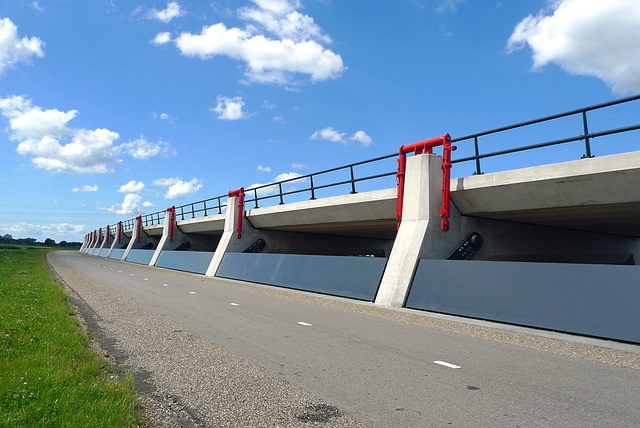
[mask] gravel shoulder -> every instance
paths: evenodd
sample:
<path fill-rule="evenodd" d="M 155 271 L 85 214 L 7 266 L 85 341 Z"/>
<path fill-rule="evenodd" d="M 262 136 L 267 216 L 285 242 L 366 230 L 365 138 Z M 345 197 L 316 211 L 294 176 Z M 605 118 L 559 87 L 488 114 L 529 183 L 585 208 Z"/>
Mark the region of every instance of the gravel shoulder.
<path fill-rule="evenodd" d="M 126 372 L 132 373 L 138 382 L 138 389 L 142 397 L 142 405 L 153 426 L 162 427 L 365 427 L 366 425 L 340 410 L 337 406 L 322 401 L 302 390 L 272 376 L 265 370 L 186 329 L 179 324 L 104 286 L 60 261 L 52 251 L 47 259 L 55 276 L 65 287 L 72 303 L 77 307 L 86 325 L 93 333 L 98 347 Z"/>

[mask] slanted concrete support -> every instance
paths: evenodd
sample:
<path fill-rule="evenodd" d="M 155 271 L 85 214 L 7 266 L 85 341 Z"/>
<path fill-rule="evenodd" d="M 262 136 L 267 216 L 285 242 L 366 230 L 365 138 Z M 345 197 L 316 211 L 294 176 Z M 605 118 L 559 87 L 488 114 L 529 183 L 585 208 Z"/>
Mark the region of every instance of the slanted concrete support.
<path fill-rule="evenodd" d="M 100 246 L 95 255 L 98 256 L 99 256 L 102 250 L 108 241 L 108 236 L 106 228 L 105 227 L 105 231 L 104 235 L 102 235 L 102 229 L 100 229 L 100 235 L 104 237 L 102 237 L 102 240 Z"/>
<path fill-rule="evenodd" d="M 94 231 L 94 239 L 91 247 L 88 254 L 91 255 L 92 255 L 100 241 L 98 234 L 98 230 Z"/>
<path fill-rule="evenodd" d="M 458 217 L 455 207 L 452 206 L 452 223 L 450 231 L 442 232 L 440 210 L 442 198 L 442 157 L 432 154 L 423 154 L 410 157 L 407 159 L 402 221 L 397 235 L 375 300 L 376 304 L 395 307 L 402 307 L 406 300 L 414 273 L 420 258 L 444 258 L 461 238 L 462 234 L 456 226 L 453 217 Z"/>
<path fill-rule="evenodd" d="M 254 242 L 258 239 L 257 233 L 251 224 L 247 220 L 243 221 L 243 226 L 240 240 L 237 236 L 238 216 L 239 209 L 238 204 L 238 197 L 229 197 L 227 203 L 227 207 L 224 230 L 211 262 L 206 272 L 206 276 L 215 276 L 221 263 L 225 253 L 230 252 L 242 252 Z"/>
<path fill-rule="evenodd" d="M 141 225 L 142 220 L 139 215 L 135 220 L 131 238 L 123 255 L 120 261 L 126 261 L 126 260 L 130 253 L 139 236 L 139 230 L 141 233 L 142 227 L 142 223 Z"/>
<path fill-rule="evenodd" d="M 116 245 L 118 244 L 120 240 L 119 238 L 122 234 L 122 224 L 121 222 L 116 226 L 116 230 L 109 231 L 111 232 L 109 233 L 113 233 L 113 239 L 111 245 L 107 254 L 106 257 L 109 258 Z"/>
<path fill-rule="evenodd" d="M 184 241 L 184 235 L 177 225 L 175 211 L 175 207 L 171 207 L 166 210 L 163 227 L 163 234 L 151 259 L 149 266 L 155 266 L 163 250 L 172 250 L 179 246 Z"/>

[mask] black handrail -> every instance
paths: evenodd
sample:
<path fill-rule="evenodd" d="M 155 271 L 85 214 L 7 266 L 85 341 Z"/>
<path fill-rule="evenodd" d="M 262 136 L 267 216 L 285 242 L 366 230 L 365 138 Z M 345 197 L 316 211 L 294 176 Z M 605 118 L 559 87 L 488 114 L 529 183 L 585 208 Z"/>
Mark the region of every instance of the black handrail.
<path fill-rule="evenodd" d="M 474 155 L 452 160 L 452 163 L 475 162 L 475 174 L 482 174 L 480 160 L 487 158 L 573 142 L 578 141 L 585 141 L 585 152 L 583 158 L 593 157 L 591 149 L 591 139 L 599 137 L 627 132 L 640 129 L 640 124 L 596 132 L 588 132 L 587 112 L 633 101 L 640 99 L 640 95 L 636 95 L 583 108 L 569 111 L 473 134 L 458 138 L 452 139 L 452 143 L 460 143 L 472 139 Z M 249 202 L 253 203 L 255 208 L 259 208 L 259 201 L 277 198 L 280 204 L 285 204 L 284 196 L 309 192 L 311 201 L 316 199 L 316 191 L 321 189 L 350 184 L 350 194 L 357 193 L 356 183 L 391 176 L 397 174 L 395 170 L 365 177 L 356 177 L 354 167 L 398 157 L 398 152 L 391 154 L 310 174 L 297 176 L 274 183 L 270 183 L 246 189 L 245 204 Z M 482 137 L 575 115 L 581 115 L 582 123 L 582 133 L 571 137 L 554 140 L 502 150 L 483 153 L 480 150 L 478 138 Z M 221 215 L 227 204 L 227 194 L 176 207 L 177 220 L 183 220 L 187 218 L 194 218 L 202 212 L 204 216 L 211 215 L 211 210 Z M 322 185 L 315 185 L 314 178 L 342 170 L 348 170 L 350 179 L 340 181 Z M 143 224 L 146 226 L 160 223 L 161 218 L 164 218 L 165 212 L 161 211 L 143 216 Z M 308 182 L 309 186 L 301 189 L 295 189 L 283 190 L 283 185 L 290 184 L 294 182 Z M 134 218 L 123 222 L 123 230 L 132 229 L 134 225 Z M 269 193 L 265 195 L 259 195 L 261 190 Z M 278 189 L 273 194 L 270 189 Z"/>

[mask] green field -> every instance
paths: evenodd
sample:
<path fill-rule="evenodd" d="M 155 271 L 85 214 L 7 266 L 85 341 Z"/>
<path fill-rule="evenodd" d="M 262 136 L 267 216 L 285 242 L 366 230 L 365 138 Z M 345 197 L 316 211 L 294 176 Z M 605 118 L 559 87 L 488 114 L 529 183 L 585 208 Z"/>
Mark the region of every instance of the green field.
<path fill-rule="evenodd" d="M 22 247 L 1 245 L 0 250 L 0 427 L 118 427 L 145 426 L 145 420 L 140 409 L 132 376 L 117 377 L 118 369 L 89 346 L 89 338 L 80 328 L 62 286 L 54 281 L 47 267 L 46 254 L 50 249 L 39 247 Z"/>

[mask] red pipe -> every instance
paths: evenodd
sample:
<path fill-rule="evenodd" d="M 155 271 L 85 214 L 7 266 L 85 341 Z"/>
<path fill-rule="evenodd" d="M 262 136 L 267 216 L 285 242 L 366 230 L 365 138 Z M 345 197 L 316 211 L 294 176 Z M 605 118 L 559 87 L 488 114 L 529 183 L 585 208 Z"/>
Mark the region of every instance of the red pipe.
<path fill-rule="evenodd" d="M 167 208 L 167 214 L 169 214 L 169 218 L 170 224 L 169 233 L 170 241 L 174 240 L 173 239 L 174 230 L 175 216 L 175 206 L 174 206 Z"/>
<path fill-rule="evenodd" d="M 109 240 L 110 232 L 110 226 L 108 225 L 106 229 L 106 238 L 105 236 L 106 242 L 104 243 L 108 244 Z"/>
<path fill-rule="evenodd" d="M 138 227 L 137 242 L 140 242 L 141 236 L 142 226 L 142 222 L 141 215 L 136 218 Z"/>
<path fill-rule="evenodd" d="M 118 226 L 118 236 L 117 241 L 119 244 L 121 239 L 122 225 L 122 221 L 119 221 Z"/>
<path fill-rule="evenodd" d="M 244 214 L 244 188 L 242 187 L 235 190 L 229 191 L 228 197 L 239 197 L 238 206 L 238 219 L 237 234 L 237 238 L 240 239 L 242 230 L 242 221 Z"/>
<path fill-rule="evenodd" d="M 451 158 L 451 151 L 456 149 L 451 144 L 451 138 L 449 134 L 403 146 L 399 147 L 398 170 L 396 176 L 397 177 L 398 191 L 396 214 L 399 229 L 402 219 L 402 215 L 404 192 L 406 168 L 406 154 L 413 152 L 416 155 L 424 153 L 433 154 L 433 148 L 442 145 L 443 147 L 443 159 L 441 168 L 443 172 L 442 199 L 442 204 L 440 214 L 443 219 L 441 225 L 441 229 L 445 232 L 449 230 L 450 202 L 450 180 Z"/>

